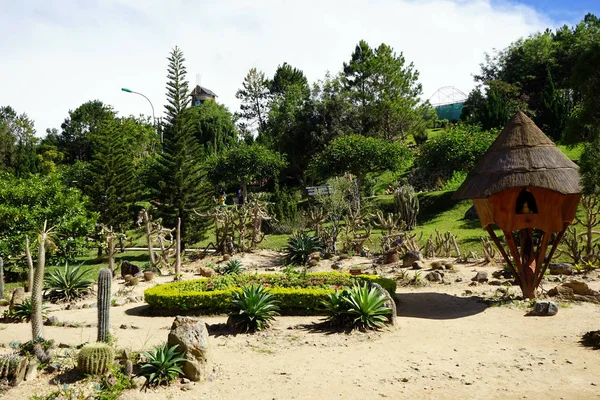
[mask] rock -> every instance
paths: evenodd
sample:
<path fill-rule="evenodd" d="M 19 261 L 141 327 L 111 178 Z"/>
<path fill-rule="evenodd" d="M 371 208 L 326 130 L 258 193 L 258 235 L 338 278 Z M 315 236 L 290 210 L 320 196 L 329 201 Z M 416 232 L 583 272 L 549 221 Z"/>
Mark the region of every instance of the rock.
<path fill-rule="evenodd" d="M 476 276 L 471 279 L 472 281 L 480 283 L 483 283 L 488 281 L 488 273 L 485 271 L 481 271 L 477 272 Z"/>
<path fill-rule="evenodd" d="M 52 373 L 56 372 L 61 370 L 61 365 L 57 363 L 50 363 L 46 368 L 47 372 Z"/>
<path fill-rule="evenodd" d="M 469 220 L 477 220 L 478 218 L 478 214 L 476 209 L 474 205 L 473 205 L 465 212 L 464 217 L 464 219 Z"/>
<path fill-rule="evenodd" d="M 311 260 L 315 259 L 314 260 L 320 261 L 321 257 L 321 253 L 317 251 L 318 252 L 314 252 L 309 255 L 309 259 Z"/>
<path fill-rule="evenodd" d="M 23 287 L 17 287 L 13 290 L 11 299 L 9 305 L 9 309 L 10 311 L 14 311 L 15 307 L 18 305 L 24 304 L 23 303 L 25 299 L 25 292 Z"/>
<path fill-rule="evenodd" d="M 134 324 L 130 325 L 130 328 L 134 330 L 138 330 L 143 329 L 140 326 L 136 325 L 132 325 Z"/>
<path fill-rule="evenodd" d="M 84 304 L 83 303 L 82 308 L 85 309 L 89 308 L 89 304 Z"/>
<path fill-rule="evenodd" d="M 208 365 L 210 358 L 209 344 L 208 340 L 209 336 L 206 324 L 201 320 L 196 318 L 183 316 L 177 316 L 174 321 L 168 336 L 168 342 L 169 346 L 178 345 L 178 351 L 182 352 L 185 360 L 182 367 L 185 377 L 193 381 L 201 381 L 206 379 L 208 371 Z"/>
<path fill-rule="evenodd" d="M 444 267 L 441 261 L 434 261 L 430 263 L 430 265 L 431 269 L 436 270 L 438 270 L 444 268 Z"/>
<path fill-rule="evenodd" d="M 266 271 L 270 272 L 275 271 L 277 271 L 277 268 L 275 267 L 266 267 L 265 270 Z"/>
<path fill-rule="evenodd" d="M 231 257 L 229 254 L 224 254 L 222 260 L 223 262 L 227 262 L 230 261 Z"/>
<path fill-rule="evenodd" d="M 132 381 L 136 388 L 139 389 L 143 388 L 146 384 L 147 380 L 147 378 L 143 376 L 137 376 L 132 378 Z"/>
<path fill-rule="evenodd" d="M 421 252 L 417 250 L 411 250 L 404 254 L 403 258 L 402 256 L 403 267 L 408 267 L 412 266 L 415 262 L 422 260 L 423 257 Z"/>
<path fill-rule="evenodd" d="M 127 329 L 130 327 L 126 324 L 121 324 L 119 328 L 122 329 Z"/>
<path fill-rule="evenodd" d="M 450 262 L 444 262 L 443 265 L 444 266 L 446 270 L 455 270 L 455 266 Z"/>
<path fill-rule="evenodd" d="M 396 304 L 391 294 L 380 285 L 374 282 L 369 282 L 369 286 L 377 289 L 381 294 L 387 298 L 387 301 L 382 305 L 389 308 L 392 310 L 392 313 L 387 315 L 388 323 L 394 326 L 397 325 L 397 309 Z"/>
<path fill-rule="evenodd" d="M 143 272 L 144 280 L 147 281 L 152 281 L 154 278 L 154 272 L 150 270 L 146 270 Z"/>
<path fill-rule="evenodd" d="M 431 272 L 429 272 L 425 277 L 428 281 L 433 282 L 442 282 L 443 280 L 441 274 L 435 271 Z"/>
<path fill-rule="evenodd" d="M 572 289 L 574 294 L 578 295 L 587 296 L 600 296 L 600 292 L 592 290 L 585 282 L 574 280 L 569 281 L 565 282 L 561 285 Z"/>
<path fill-rule="evenodd" d="M 557 304 L 551 301 L 545 301 L 537 300 L 534 305 L 534 308 L 530 315 L 539 316 L 552 316 L 558 314 L 558 308 Z"/>
<path fill-rule="evenodd" d="M 181 389 L 182 391 L 186 391 L 193 390 L 193 383 L 186 383 L 181 385 Z"/>
<path fill-rule="evenodd" d="M 134 276 L 127 282 L 127 286 L 135 286 L 139 283 L 140 277 L 138 276 Z"/>
<path fill-rule="evenodd" d="M 458 283 L 463 282 L 463 279 L 459 277 L 455 279 L 455 282 Z"/>
<path fill-rule="evenodd" d="M 181 379 L 181 383 L 184 384 L 186 384 L 192 382 L 188 379 L 184 377 L 184 378 Z"/>
<path fill-rule="evenodd" d="M 335 270 L 338 270 L 342 268 L 342 266 L 341 262 L 337 261 L 336 261 L 332 263 L 331 268 Z"/>
<path fill-rule="evenodd" d="M 38 368 L 38 364 L 37 360 L 34 359 L 29 361 L 27 367 L 24 379 L 26 381 L 31 381 L 36 379 L 37 377 Z"/>
<path fill-rule="evenodd" d="M 130 297 L 132 296 L 126 298 L 127 303 L 136 303 L 137 301 L 138 300 L 134 297 Z"/>
<path fill-rule="evenodd" d="M 548 267 L 550 275 L 572 275 L 573 273 L 573 268 L 570 264 L 566 263 L 550 263 Z"/>
<path fill-rule="evenodd" d="M 49 326 L 55 326 L 59 324 L 59 321 L 57 317 L 55 316 L 49 316 L 44 323 L 44 325 Z"/>
<path fill-rule="evenodd" d="M 414 262 L 412 265 L 412 269 L 419 270 L 423 268 L 421 264 L 418 262 Z"/>
<path fill-rule="evenodd" d="M 342 261 L 340 260 L 345 260 L 350 259 L 350 255 L 343 253 L 345 254 L 341 254 L 338 259 L 338 260 Z"/>
<path fill-rule="evenodd" d="M 116 298 L 118 299 L 115 299 L 112 305 L 115 306 L 122 306 L 126 304 L 126 303 L 125 299 L 121 298 Z"/>
<path fill-rule="evenodd" d="M 82 309 L 82 306 L 77 304 L 71 303 L 67 305 L 66 310 L 75 310 Z"/>
<path fill-rule="evenodd" d="M 397 263 L 399 258 L 399 254 L 397 250 L 394 248 L 389 250 L 385 253 L 384 264 L 388 264 Z"/>
<path fill-rule="evenodd" d="M 489 285 L 496 286 L 501 286 L 502 284 L 502 282 L 498 280 L 493 280 L 489 282 Z"/>
<path fill-rule="evenodd" d="M 28 360 L 26 357 L 22 357 L 21 359 L 20 357 L 20 361 L 18 364 L 15 368 L 14 373 L 12 376 L 12 378 L 9 383 L 12 386 L 17 386 L 21 383 L 22 383 L 25 378 L 26 373 L 28 365 Z"/>
<path fill-rule="evenodd" d="M 123 278 L 127 275 L 135 276 L 141 273 L 141 268 L 136 265 L 126 260 L 124 260 L 121 264 L 121 275 Z"/>
<path fill-rule="evenodd" d="M 199 271 L 198 272 L 200 276 L 207 277 L 211 277 L 215 275 L 215 271 L 213 269 L 206 267 L 199 267 Z"/>
<path fill-rule="evenodd" d="M 310 259 L 308 263 L 309 268 L 310 267 L 314 267 L 318 265 L 318 260 L 316 259 Z"/>
<path fill-rule="evenodd" d="M 1 299 L 0 300 L 0 306 L 2 307 L 9 306 L 10 302 L 9 300 L 3 298 Z"/>

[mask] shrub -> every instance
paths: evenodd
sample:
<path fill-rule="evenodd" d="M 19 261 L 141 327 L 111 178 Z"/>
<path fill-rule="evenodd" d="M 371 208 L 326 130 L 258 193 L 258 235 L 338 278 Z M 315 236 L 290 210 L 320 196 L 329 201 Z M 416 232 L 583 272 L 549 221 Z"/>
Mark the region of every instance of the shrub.
<path fill-rule="evenodd" d="M 12 320 L 29 322 L 31 318 L 32 314 L 32 304 L 30 298 L 25 298 L 22 304 L 15 305 L 14 311 L 6 310 L 4 314 L 5 318 Z M 43 305 L 42 308 L 42 317 L 47 317 L 47 306 Z"/>
<path fill-rule="evenodd" d="M 142 364 L 139 375 L 147 378 L 148 385 L 152 385 L 169 384 L 180 375 L 184 375 L 180 365 L 185 361 L 184 357 L 176 351 L 178 346 L 177 344 L 169 348 L 166 343 L 159 347 L 155 347 L 153 352 L 144 352 L 143 355 L 148 362 Z"/>
<path fill-rule="evenodd" d="M 321 245 L 319 239 L 315 236 L 311 236 L 304 232 L 299 232 L 292 235 L 288 240 L 288 244 L 286 248 L 287 255 L 286 258 L 286 262 L 290 264 L 304 265 L 308 260 L 309 255 L 317 251 L 321 250 Z"/>
<path fill-rule="evenodd" d="M 240 260 L 235 259 L 228 261 L 225 265 L 220 271 L 221 273 L 226 275 L 231 274 L 240 274 L 244 268 Z"/>
<path fill-rule="evenodd" d="M 89 270 L 84 270 L 79 266 L 73 268 L 66 264 L 64 269 L 59 268 L 52 271 L 44 278 L 44 292 L 49 298 L 54 300 L 59 299 L 63 299 L 70 301 L 89 293 L 93 280 L 87 277 Z"/>
<path fill-rule="evenodd" d="M 242 287 L 241 292 L 234 291 L 232 295 L 232 310 L 229 315 L 233 323 L 239 331 L 250 332 L 258 331 L 268 327 L 275 316 L 279 315 L 277 302 L 274 296 L 268 292 L 262 286 L 254 285 Z"/>
<path fill-rule="evenodd" d="M 449 179 L 443 184 L 442 189 L 444 191 L 456 191 L 462 184 L 465 180 L 468 174 L 467 172 L 463 171 L 454 171 L 450 179 Z"/>

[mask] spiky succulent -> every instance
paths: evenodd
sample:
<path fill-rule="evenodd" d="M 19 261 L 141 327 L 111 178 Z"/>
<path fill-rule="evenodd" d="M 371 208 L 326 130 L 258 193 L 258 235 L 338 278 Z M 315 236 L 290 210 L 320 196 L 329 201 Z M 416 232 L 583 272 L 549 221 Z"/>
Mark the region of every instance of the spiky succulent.
<path fill-rule="evenodd" d="M 88 270 L 81 269 L 81 266 L 71 267 L 67 263 L 64 268 L 58 268 L 49 273 L 44 280 L 44 291 L 47 296 L 52 299 L 64 299 L 68 301 L 75 299 L 89 292 L 93 283 L 92 279 L 88 277 Z"/>
<path fill-rule="evenodd" d="M 309 258 L 309 255 L 322 249 L 322 247 L 318 237 L 309 235 L 305 232 L 299 232 L 294 234 L 288 239 L 288 243 L 286 247 L 286 261 L 288 264 L 303 265 L 307 263 Z"/>
<path fill-rule="evenodd" d="M 279 308 L 275 299 L 272 295 L 261 286 L 257 285 L 243 286 L 240 291 L 233 292 L 232 305 L 232 310 L 230 314 L 230 318 L 238 330 L 245 332 L 259 331 L 269 326 L 274 317 L 278 315 Z"/>
<path fill-rule="evenodd" d="M 180 375 L 184 375 L 180 365 L 186 360 L 177 350 L 178 344 L 170 347 L 166 343 L 161 346 L 157 347 L 151 352 L 144 352 L 143 356 L 147 361 L 140 367 L 139 376 L 145 376 L 149 385 L 169 384 Z"/>

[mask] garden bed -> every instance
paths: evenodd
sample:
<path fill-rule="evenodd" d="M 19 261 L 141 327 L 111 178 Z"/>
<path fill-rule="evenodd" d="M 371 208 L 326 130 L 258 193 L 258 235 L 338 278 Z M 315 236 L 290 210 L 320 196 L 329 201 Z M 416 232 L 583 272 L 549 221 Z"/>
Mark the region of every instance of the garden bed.
<path fill-rule="evenodd" d="M 169 312 L 186 312 L 193 311 L 203 314 L 223 314 L 229 311 L 232 293 L 244 285 L 257 284 L 266 287 L 279 303 L 281 315 L 314 315 L 321 314 L 321 302 L 337 289 L 342 289 L 350 287 L 355 283 L 361 283 L 370 282 L 377 283 L 393 295 L 396 289 L 396 284 L 393 280 L 373 275 L 353 275 L 335 272 L 316 273 L 270 274 L 252 274 L 228 275 L 183 282 L 178 282 L 160 285 L 147 289 L 144 293 L 145 302 L 157 309 Z"/>

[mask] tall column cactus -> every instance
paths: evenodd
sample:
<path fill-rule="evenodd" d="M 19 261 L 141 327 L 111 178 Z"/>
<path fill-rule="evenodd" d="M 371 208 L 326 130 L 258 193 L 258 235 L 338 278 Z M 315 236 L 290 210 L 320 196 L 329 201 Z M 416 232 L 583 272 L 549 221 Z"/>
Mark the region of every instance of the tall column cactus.
<path fill-rule="evenodd" d="M 4 297 L 4 269 L 3 271 L 4 264 L 3 259 L 4 258 L 0 257 L 0 299 L 3 299 Z"/>
<path fill-rule="evenodd" d="M 39 245 L 37 265 L 34 275 L 31 300 L 32 308 L 32 314 L 31 318 L 33 339 L 43 338 L 42 304 L 42 295 L 45 264 L 45 246 L 49 231 L 46 230 L 47 222 L 45 220 L 43 229 L 39 235 Z"/>
<path fill-rule="evenodd" d="M 112 273 L 110 269 L 105 268 L 100 270 L 98 276 L 97 308 L 98 310 L 98 335 L 97 342 L 107 342 L 109 337 L 109 317 L 111 302 L 111 293 Z"/>
<path fill-rule="evenodd" d="M 419 209 L 419 202 L 412 186 L 406 185 L 395 190 L 394 197 L 396 210 L 402 220 L 405 221 L 407 230 L 415 229 L 417 216 Z"/>
<path fill-rule="evenodd" d="M 26 257 L 28 265 L 27 282 L 26 291 L 29 292 L 32 290 L 33 282 L 34 269 L 32 256 L 31 255 L 30 247 L 29 238 L 30 237 L 26 236 L 25 249 Z"/>

